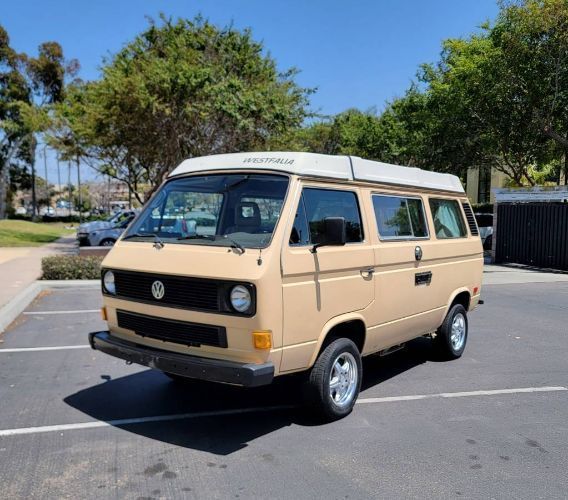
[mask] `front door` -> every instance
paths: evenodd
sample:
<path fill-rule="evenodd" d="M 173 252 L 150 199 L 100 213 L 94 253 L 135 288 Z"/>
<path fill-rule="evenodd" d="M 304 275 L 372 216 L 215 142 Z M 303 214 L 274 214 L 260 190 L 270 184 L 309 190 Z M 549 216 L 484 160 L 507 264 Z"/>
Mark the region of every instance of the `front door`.
<path fill-rule="evenodd" d="M 374 279 L 372 270 L 374 265 L 374 252 L 365 234 L 367 230 L 361 209 L 359 189 L 344 189 L 323 185 L 304 185 L 297 194 L 297 208 L 294 220 L 290 225 L 290 242 L 283 245 L 282 258 L 284 320 L 284 347 L 281 370 L 286 371 L 305 368 L 310 359 L 318 339 L 327 322 L 338 315 L 366 309 L 374 301 Z M 324 223 L 326 217 L 345 217 L 347 231 L 347 242 L 345 246 L 325 246 L 318 248 L 316 253 L 311 252 L 313 245 L 321 240 Z"/>

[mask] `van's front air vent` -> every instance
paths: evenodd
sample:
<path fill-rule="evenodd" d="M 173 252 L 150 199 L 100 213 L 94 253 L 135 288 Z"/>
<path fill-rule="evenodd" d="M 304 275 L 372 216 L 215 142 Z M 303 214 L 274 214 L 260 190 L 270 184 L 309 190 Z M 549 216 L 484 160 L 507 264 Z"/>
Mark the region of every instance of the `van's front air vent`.
<path fill-rule="evenodd" d="M 476 221 L 471 207 L 469 203 L 467 202 L 462 202 L 462 204 L 467 220 L 470 230 L 471 234 L 478 237 L 479 233 Z"/>
<path fill-rule="evenodd" d="M 227 340 L 226 331 L 224 327 L 179 321 L 117 310 L 117 319 L 119 327 L 134 331 L 138 335 L 163 341 L 192 346 L 208 345 L 227 348 Z"/>

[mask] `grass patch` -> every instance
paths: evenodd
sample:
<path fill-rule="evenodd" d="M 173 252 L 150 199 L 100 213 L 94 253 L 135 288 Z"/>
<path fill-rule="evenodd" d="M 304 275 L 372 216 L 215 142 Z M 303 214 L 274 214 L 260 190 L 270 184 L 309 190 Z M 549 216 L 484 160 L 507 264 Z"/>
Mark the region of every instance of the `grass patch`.
<path fill-rule="evenodd" d="M 39 246 L 52 242 L 63 236 L 73 234 L 74 230 L 65 229 L 66 223 L 39 223 L 17 220 L 0 220 L 0 247 L 16 247 Z"/>

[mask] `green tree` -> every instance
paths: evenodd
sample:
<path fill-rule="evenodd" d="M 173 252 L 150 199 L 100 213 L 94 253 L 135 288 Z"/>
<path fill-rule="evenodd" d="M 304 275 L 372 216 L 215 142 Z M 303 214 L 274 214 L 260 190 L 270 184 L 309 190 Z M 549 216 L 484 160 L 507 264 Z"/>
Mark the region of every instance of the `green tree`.
<path fill-rule="evenodd" d="M 236 151 L 265 149 L 272 144 L 276 136 L 285 136 L 291 130 L 300 126 L 307 115 L 309 89 L 300 88 L 294 81 L 295 69 L 279 73 L 275 60 L 264 54 L 262 44 L 253 40 L 251 32 L 247 30 L 242 32 L 230 27 L 221 29 L 202 19 L 172 21 L 162 16 L 160 23 L 153 23 L 103 66 L 100 80 L 77 86 L 69 94 L 64 106 L 60 106 L 58 127 L 52 134 L 62 142 L 62 137 L 80 149 L 84 158 L 97 170 L 127 183 L 138 198 L 139 183 L 151 185 L 149 196 L 172 169 L 185 158 Z"/>
<path fill-rule="evenodd" d="M 26 158 L 28 149 L 25 145 L 26 139 L 29 135 L 22 113 L 22 107 L 30 102 L 31 94 L 30 89 L 21 71 L 22 63 L 22 56 L 11 49 L 9 37 L 4 28 L 0 25 L 0 219 L 6 216 L 6 203 L 10 178 L 10 169 L 16 168 L 16 160 Z"/>
<path fill-rule="evenodd" d="M 17 53 L 10 45 L 8 34 L 4 28 L 0 25 L 0 218 L 5 217 L 6 207 L 7 189 L 10 183 L 9 174 L 11 170 L 30 166 L 32 171 L 32 184 L 33 202 L 35 206 L 35 152 L 38 140 L 38 135 L 46 131 L 50 123 L 53 105 L 63 98 L 66 79 L 74 76 L 78 70 L 78 63 L 74 60 L 67 62 L 64 58 L 61 46 L 55 42 L 46 42 L 39 45 L 37 57 L 30 57 L 25 54 Z"/>
<path fill-rule="evenodd" d="M 293 139 L 288 142 L 288 149 L 326 154 L 339 154 L 360 156 L 371 159 L 379 159 L 382 137 L 379 118 L 374 110 L 364 112 L 357 109 L 350 109 L 331 118 L 315 122 L 296 131 Z"/>
<path fill-rule="evenodd" d="M 564 154 L 566 183 L 568 183 L 568 2 L 564 0 L 525 0 L 519 1 L 502 2 L 502 10 L 490 34 L 491 40 L 501 51 L 507 70 L 507 77 L 505 84 L 513 85 L 516 90 L 518 98 L 531 113 L 531 121 L 535 122 L 540 132 L 553 141 L 555 146 Z"/>
<path fill-rule="evenodd" d="M 463 39 L 451 39 L 444 42 L 438 63 L 421 66 L 416 83 L 402 97 L 391 101 L 380 115 L 350 110 L 322 123 L 318 123 L 300 132 L 300 148 L 316 151 L 359 155 L 383 161 L 454 173 L 463 177 L 469 167 L 493 167 L 507 174 L 515 185 L 551 179 L 551 168 L 559 168 L 562 150 L 566 166 L 565 140 L 567 136 L 568 112 L 568 2 L 564 0 L 527 0 L 501 4 L 501 9 L 495 23 L 484 25 L 479 33 Z"/>

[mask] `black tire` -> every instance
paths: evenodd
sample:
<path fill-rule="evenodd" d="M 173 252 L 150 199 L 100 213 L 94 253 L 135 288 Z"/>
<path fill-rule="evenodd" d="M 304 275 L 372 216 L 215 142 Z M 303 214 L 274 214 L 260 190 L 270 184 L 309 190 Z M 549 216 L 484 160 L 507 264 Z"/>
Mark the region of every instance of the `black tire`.
<path fill-rule="evenodd" d="M 305 403 L 317 419 L 323 421 L 332 421 L 345 417 L 351 412 L 356 401 L 361 387 L 362 369 L 361 356 L 357 347 L 350 339 L 341 338 L 333 341 L 320 353 L 314 365 L 310 370 L 304 393 Z M 339 391 L 346 387 L 345 400 L 337 402 L 332 398 L 331 383 L 332 372 L 337 373 L 333 366 L 337 362 L 348 369 L 349 373 L 343 373 L 343 378 L 336 377 L 336 382 L 339 386 Z M 354 372 L 356 379 L 351 384 L 348 380 Z M 334 393 L 339 396 L 338 390 Z"/>
<path fill-rule="evenodd" d="M 99 243 L 99 246 L 112 246 L 115 244 L 116 240 L 108 238 L 103 240 Z"/>
<path fill-rule="evenodd" d="M 441 358 L 449 360 L 461 357 L 466 347 L 468 336 L 468 327 L 467 312 L 463 305 L 459 304 L 455 304 L 449 311 L 444 321 L 437 331 L 434 340 L 434 345 L 437 352 Z M 456 332 L 451 331 L 454 325 L 456 328 Z M 458 333 L 463 327 L 463 333 Z M 461 336 L 459 338 L 455 336 L 457 333 Z"/>

